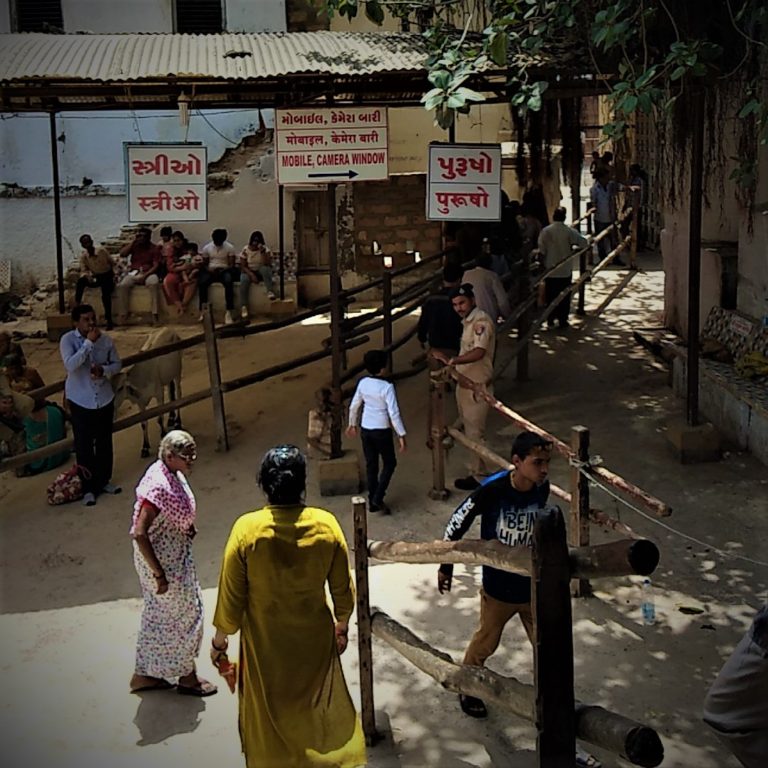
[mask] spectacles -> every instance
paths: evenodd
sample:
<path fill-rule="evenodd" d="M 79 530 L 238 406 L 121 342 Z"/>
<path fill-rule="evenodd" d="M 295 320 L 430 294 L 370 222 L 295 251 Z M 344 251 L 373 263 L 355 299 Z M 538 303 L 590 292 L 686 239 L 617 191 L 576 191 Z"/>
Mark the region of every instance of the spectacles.
<path fill-rule="evenodd" d="M 182 459 L 187 462 L 192 462 L 196 460 L 197 456 L 196 449 L 186 449 L 186 450 L 179 452 L 178 456 Z"/>

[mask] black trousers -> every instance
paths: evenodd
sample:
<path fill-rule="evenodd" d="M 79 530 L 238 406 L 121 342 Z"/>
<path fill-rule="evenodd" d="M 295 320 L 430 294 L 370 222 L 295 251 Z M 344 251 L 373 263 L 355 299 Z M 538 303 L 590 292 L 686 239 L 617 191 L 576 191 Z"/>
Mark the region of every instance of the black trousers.
<path fill-rule="evenodd" d="M 379 505 L 383 504 L 385 494 L 397 464 L 392 429 L 369 429 L 361 428 L 361 440 L 366 463 L 366 469 L 369 499 L 371 503 Z M 382 466 L 379 475 L 379 462 L 380 458 Z"/>
<path fill-rule="evenodd" d="M 210 271 L 206 269 L 201 269 L 198 276 L 198 283 L 199 301 L 201 309 L 208 301 L 208 296 L 209 286 L 214 282 L 219 282 L 223 284 L 224 288 L 226 309 L 232 311 L 234 308 L 234 283 L 239 281 L 239 270 L 236 268 L 229 268 L 214 271 Z"/>
<path fill-rule="evenodd" d="M 69 400 L 70 417 L 72 424 L 77 464 L 90 471 L 90 479 L 81 473 L 84 493 L 98 494 L 111 479 L 113 467 L 113 453 L 112 430 L 114 411 L 114 400 L 105 406 L 95 409 L 84 408 Z"/>
<path fill-rule="evenodd" d="M 563 290 L 571 284 L 571 278 L 563 277 L 551 277 L 545 279 L 545 301 L 548 306 L 560 293 Z M 561 328 L 567 325 L 570 308 L 571 298 L 571 294 L 569 294 L 557 305 L 548 320 L 548 325 L 553 325 L 556 319 Z"/>
<path fill-rule="evenodd" d="M 93 280 L 86 277 L 79 278 L 76 284 L 75 297 L 76 304 L 80 304 L 85 288 L 93 285 L 94 283 L 100 287 L 105 316 L 107 323 L 112 325 L 112 296 L 114 288 L 114 273 L 111 271 L 101 274 L 93 274 Z"/>

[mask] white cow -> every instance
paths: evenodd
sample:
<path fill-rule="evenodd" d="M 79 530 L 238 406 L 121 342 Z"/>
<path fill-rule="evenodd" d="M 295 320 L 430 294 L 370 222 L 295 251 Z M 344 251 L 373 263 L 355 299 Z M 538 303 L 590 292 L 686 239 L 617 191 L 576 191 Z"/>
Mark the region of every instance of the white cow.
<path fill-rule="evenodd" d="M 115 412 L 125 399 L 135 403 L 141 412 L 145 411 L 153 398 L 159 406 L 165 403 L 165 387 L 169 389 L 169 401 L 182 397 L 181 384 L 182 358 L 181 351 L 177 350 L 158 357 L 136 363 L 125 373 L 118 374 L 111 380 L 115 395 Z M 176 332 L 168 327 L 151 333 L 141 348 L 144 351 L 167 345 L 180 340 Z M 141 456 L 147 458 L 150 454 L 147 422 L 142 420 L 143 441 Z M 180 411 L 169 413 L 168 428 L 181 428 L 181 420 Z M 162 414 L 158 418 L 161 436 L 167 433 Z"/>

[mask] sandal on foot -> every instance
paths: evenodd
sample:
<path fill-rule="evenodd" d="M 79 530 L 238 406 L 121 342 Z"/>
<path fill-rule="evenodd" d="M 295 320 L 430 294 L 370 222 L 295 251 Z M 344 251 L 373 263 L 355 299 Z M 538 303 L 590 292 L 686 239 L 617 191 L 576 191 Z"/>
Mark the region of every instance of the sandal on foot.
<path fill-rule="evenodd" d="M 158 679 L 152 682 L 147 683 L 131 689 L 131 693 L 136 693 L 157 690 L 168 690 L 174 687 L 173 684 L 163 679 Z"/>
<path fill-rule="evenodd" d="M 594 756 L 582 749 L 577 744 L 575 759 L 575 765 L 579 768 L 602 768 L 602 763 Z"/>
<path fill-rule="evenodd" d="M 216 694 L 218 689 L 215 685 L 203 679 L 199 679 L 197 685 L 193 686 L 189 686 L 178 684 L 177 687 L 177 692 L 182 695 L 186 695 L 204 697 Z"/>
<path fill-rule="evenodd" d="M 487 717 L 487 710 L 483 701 L 478 698 L 461 694 L 459 696 L 459 700 L 462 711 L 467 715 L 474 718 L 481 719 Z"/>

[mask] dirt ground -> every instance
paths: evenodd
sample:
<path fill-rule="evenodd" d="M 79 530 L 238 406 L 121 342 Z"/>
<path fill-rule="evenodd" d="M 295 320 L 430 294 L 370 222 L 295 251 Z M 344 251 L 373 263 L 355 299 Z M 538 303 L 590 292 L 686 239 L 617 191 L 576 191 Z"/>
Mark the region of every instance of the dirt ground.
<path fill-rule="evenodd" d="M 531 379 L 518 384 L 511 367 L 497 387 L 497 397 L 566 441 L 574 424 L 591 428 L 592 451 L 610 468 L 671 505 L 674 515 L 662 521 L 696 542 L 664 528 L 595 487 L 592 503 L 659 544 L 662 560 L 654 577 L 658 624 L 649 628 L 640 621 L 638 577 L 595 581 L 595 597 L 573 601 L 576 695 L 657 728 L 666 747 L 665 767 L 726 768 L 737 764 L 700 721 L 701 704 L 706 688 L 745 629 L 768 587 L 767 566 L 722 555 L 718 550 L 758 561 L 768 560 L 768 471 L 749 455 L 729 450 L 719 463 L 681 466 L 672 456 L 663 432 L 684 410 L 667 385 L 667 370 L 632 340 L 632 329 L 659 326 L 663 283 L 658 257 L 645 255 L 640 262 L 643 269 L 601 315 L 577 319 L 567 332 L 542 331 L 531 348 Z M 128 534 L 133 488 L 148 460 L 139 458 L 141 434 L 138 426 L 117 435 L 114 480 L 126 488 L 121 496 L 100 499 L 96 507 L 46 505 L 45 490 L 55 473 L 20 480 L 7 473 L 0 476 L 2 691 L 0 726 L 6 766 L 114 767 L 240 765 L 235 698 L 226 692 L 202 701 L 169 693 L 127 694 L 140 608 Z M 305 443 L 306 416 L 316 388 L 329 377 L 327 360 L 226 396 L 231 451 L 217 454 L 209 401 L 184 409 L 184 426 L 197 437 L 200 455 L 191 479 L 200 511 L 195 554 L 209 618 L 212 614 L 221 551 L 233 520 L 262 502 L 253 477 L 263 451 L 277 442 Z M 404 767 L 534 766 L 535 732 L 530 724 L 496 710 L 480 723 L 462 715 L 455 698 L 375 639 L 374 665 L 377 724 L 388 736 L 369 753 L 371 766 Z M 454 592 L 440 597 L 435 588 L 435 566 L 377 565 L 371 567 L 371 600 L 433 645 L 459 659 L 477 618 L 479 570 L 457 567 Z M 390 492 L 391 516 L 371 515 L 369 538 L 427 540 L 441 537 L 446 520 L 461 497 L 457 491 L 445 502 L 429 500 L 430 456 L 424 447 L 425 373 L 397 385 L 410 440 L 409 452 L 400 461 Z M 223 377 L 228 379 L 315 349 L 328 334 L 327 317 L 299 327 L 221 343 Z M 531 678 L 532 654 L 520 624 L 512 622 L 490 667 L 528 682 Z M 27 340 L 24 351 L 48 382 L 62 377 L 57 348 L 45 340 Z M 184 352 L 184 392 L 190 393 L 208 386 L 204 350 L 199 346 Z M 333 510 L 351 539 L 351 505 L 348 497 L 319 498 L 313 461 L 307 498 Z M 489 445 L 505 455 L 517 428 L 494 414 L 489 423 Z M 624 273 L 611 271 L 592 280 L 586 306 L 595 309 Z M 149 329 L 133 327 L 112 334 L 123 355 L 137 350 Z M 343 659 L 351 689 L 358 695 L 356 650 L 353 642 Z M 465 453 L 456 447 L 449 458 L 449 480 L 464 474 Z M 407 367 L 420 349 L 413 341 L 397 353 L 396 368 Z M 552 466 L 552 481 L 567 488 L 569 468 L 559 459 Z M 606 766 L 629 765 L 617 757 L 594 750 Z M 204 650 L 199 664 L 203 675 L 214 675 Z M 27 321 L 3 328 L 32 330 L 41 326 Z M 592 527 L 594 542 L 615 537 Z M 499 359 L 511 342 L 500 339 Z M 151 425 L 152 445 L 157 446 L 158 429 Z M 359 452 L 359 445 L 347 440 L 347 449 Z"/>

